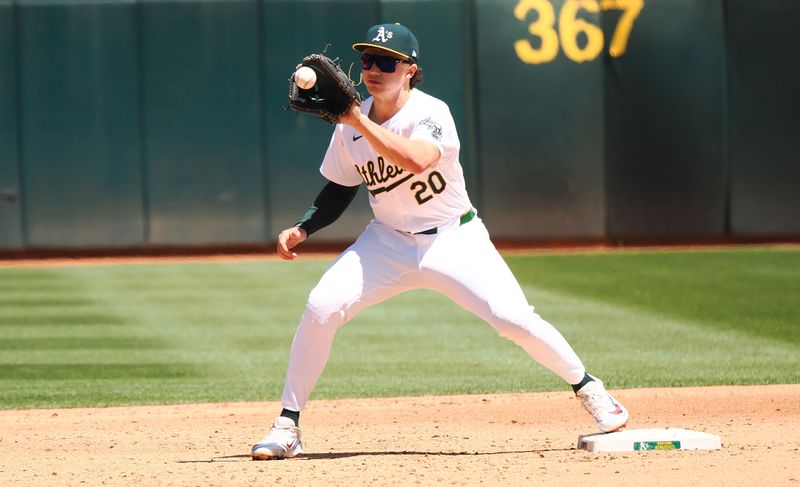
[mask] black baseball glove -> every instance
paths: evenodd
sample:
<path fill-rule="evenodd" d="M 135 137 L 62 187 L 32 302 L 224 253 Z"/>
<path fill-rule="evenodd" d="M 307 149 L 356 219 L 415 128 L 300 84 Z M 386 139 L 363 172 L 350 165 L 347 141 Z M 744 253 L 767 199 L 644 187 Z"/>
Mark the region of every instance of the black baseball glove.
<path fill-rule="evenodd" d="M 311 54 L 303 59 L 302 63 L 297 65 L 295 72 L 302 66 L 306 66 L 314 70 L 316 74 L 316 83 L 309 89 L 303 89 L 296 85 L 293 72 L 289 79 L 289 108 L 296 111 L 313 114 L 333 124 L 338 123 L 340 117 L 350 106 L 353 101 L 360 105 L 362 98 L 356 89 L 353 82 L 345 72 L 340 68 L 338 60 L 333 60 L 322 54 Z"/>

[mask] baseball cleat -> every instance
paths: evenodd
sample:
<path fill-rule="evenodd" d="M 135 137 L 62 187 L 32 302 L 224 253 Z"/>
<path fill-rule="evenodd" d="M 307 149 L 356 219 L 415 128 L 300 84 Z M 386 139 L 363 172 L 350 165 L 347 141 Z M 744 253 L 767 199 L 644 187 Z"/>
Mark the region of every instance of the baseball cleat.
<path fill-rule="evenodd" d="M 585 409 L 593 416 L 597 423 L 600 430 L 605 433 L 609 433 L 621 430 L 627 423 L 629 416 L 628 411 L 612 396 L 606 390 L 602 382 L 598 379 L 593 377 L 594 380 L 589 382 L 577 391 L 576 395 L 580 400 L 584 409 Z"/>
<path fill-rule="evenodd" d="M 276 418 L 274 423 L 268 434 L 258 443 L 252 447 L 251 454 L 253 460 L 268 460 L 290 458 L 298 456 L 302 453 L 301 433 L 299 429 L 291 418 L 280 416 Z"/>

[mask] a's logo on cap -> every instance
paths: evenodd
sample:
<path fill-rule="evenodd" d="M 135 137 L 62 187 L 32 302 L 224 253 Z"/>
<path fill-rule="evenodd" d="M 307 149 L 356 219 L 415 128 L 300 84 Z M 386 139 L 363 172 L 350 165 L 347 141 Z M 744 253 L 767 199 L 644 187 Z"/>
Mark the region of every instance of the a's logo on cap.
<path fill-rule="evenodd" d="M 393 37 L 393 33 L 390 31 L 386 31 L 384 27 L 382 26 L 378 28 L 378 33 L 375 38 L 372 39 L 372 41 L 376 41 L 385 42 Z"/>
<path fill-rule="evenodd" d="M 412 50 L 412 52 L 411 57 L 417 58 L 417 54 L 416 50 Z"/>

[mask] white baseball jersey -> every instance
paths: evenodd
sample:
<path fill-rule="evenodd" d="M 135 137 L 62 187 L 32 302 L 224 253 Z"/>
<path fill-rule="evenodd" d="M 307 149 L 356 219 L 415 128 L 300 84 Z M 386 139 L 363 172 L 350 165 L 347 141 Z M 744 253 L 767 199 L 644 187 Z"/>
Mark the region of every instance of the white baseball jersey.
<path fill-rule="evenodd" d="M 439 100 L 414 89 L 408 101 L 395 116 L 382 125 L 389 130 L 409 138 L 431 141 L 442 153 L 439 163 L 420 174 L 411 174 L 379 155 L 361 135 L 348 126 L 337 125 L 320 170 L 331 181 L 348 187 L 366 183 L 375 216 L 355 242 L 337 258 L 311 292 L 293 342 L 282 398 L 283 407 L 295 411 L 302 411 L 327 363 L 336 331 L 366 308 L 411 289 L 430 289 L 443 294 L 492 325 L 499 334 L 517 343 L 533 358 L 571 384 L 579 383 L 585 375 L 585 367 L 562 335 L 530 306 L 518 282 L 492 243 L 481 218 L 477 216 L 462 224 L 459 217 L 471 208 L 458 158 L 459 143 L 452 117 L 447 106 Z M 371 97 L 362 104 L 361 111 L 367 114 L 372 104 Z M 417 233 L 435 227 L 437 232 Z"/>
<path fill-rule="evenodd" d="M 342 124 L 337 125 L 319 171 L 328 179 L 343 186 L 356 186 L 363 182 L 370 194 L 369 199 L 376 220 L 389 227 L 404 232 L 415 233 L 439 226 L 458 218 L 472 207 L 466 190 L 462 166 L 459 161 L 460 144 L 453 118 L 447 105 L 442 101 L 414 88 L 408 100 L 396 115 L 382 124 L 384 128 L 412 140 L 424 140 L 432 143 L 440 150 L 441 157 L 436 165 L 419 174 L 413 174 L 377 153 L 363 136 L 350 126 Z M 374 100 L 371 96 L 361 104 L 361 113 L 368 114 Z"/>

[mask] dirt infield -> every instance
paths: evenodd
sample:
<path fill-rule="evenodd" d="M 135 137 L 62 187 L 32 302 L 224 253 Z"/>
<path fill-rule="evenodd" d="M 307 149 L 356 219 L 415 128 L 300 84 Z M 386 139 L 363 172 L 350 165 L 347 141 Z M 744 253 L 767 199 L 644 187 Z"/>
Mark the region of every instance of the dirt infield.
<path fill-rule="evenodd" d="M 0 485 L 552 485 L 573 485 L 588 480 L 593 485 L 800 485 L 800 385 L 621 390 L 616 394 L 632 412 L 629 428 L 683 427 L 720 435 L 724 448 L 716 451 L 660 451 L 617 453 L 590 453 L 574 448 L 579 435 L 595 431 L 590 419 L 569 392 L 323 401 L 314 401 L 301 418 L 306 455 L 298 459 L 255 463 L 248 458 L 250 444 L 261 438 L 280 406 L 274 402 L 120 408 L 0 411 Z"/>

